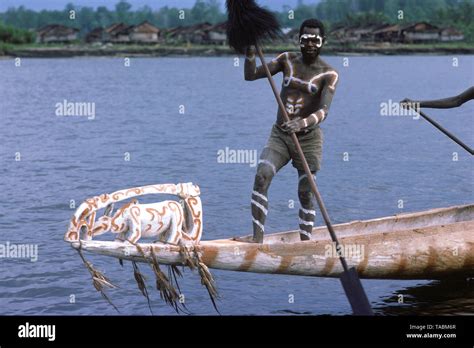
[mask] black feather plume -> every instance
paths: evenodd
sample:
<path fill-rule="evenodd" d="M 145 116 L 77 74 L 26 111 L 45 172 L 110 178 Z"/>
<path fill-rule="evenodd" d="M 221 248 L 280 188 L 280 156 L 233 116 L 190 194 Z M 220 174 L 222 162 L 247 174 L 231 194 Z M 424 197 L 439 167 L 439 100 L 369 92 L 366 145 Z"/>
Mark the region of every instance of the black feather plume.
<path fill-rule="evenodd" d="M 279 24 L 277 20 L 271 12 L 258 6 L 254 0 L 227 0 L 226 4 L 228 13 L 227 34 L 229 46 L 240 53 L 245 53 L 246 46 L 254 45 L 267 39 L 273 39 L 281 37 L 281 32 Z"/>

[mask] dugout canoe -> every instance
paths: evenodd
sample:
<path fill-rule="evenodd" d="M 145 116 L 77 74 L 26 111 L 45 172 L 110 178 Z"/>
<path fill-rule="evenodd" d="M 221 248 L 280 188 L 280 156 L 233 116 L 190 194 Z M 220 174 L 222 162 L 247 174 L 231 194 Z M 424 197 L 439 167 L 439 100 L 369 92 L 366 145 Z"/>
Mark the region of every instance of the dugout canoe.
<path fill-rule="evenodd" d="M 361 221 L 355 221 L 333 225 L 339 240 L 344 247 L 344 254 L 350 267 L 355 265 L 361 279 L 432 279 L 474 277 L 474 204 L 470 204 L 397 215 Z M 216 269 L 247 272 L 324 277 L 338 277 L 343 270 L 331 241 L 326 226 L 314 228 L 312 241 L 300 242 L 298 231 L 289 231 L 265 235 L 264 244 L 248 243 L 231 239 L 225 239 L 201 241 L 195 248 L 201 253 L 203 262 L 210 268 Z M 81 241 L 83 250 L 97 254 L 146 263 L 145 257 L 133 246 L 118 242 L 98 241 Z M 139 243 L 147 256 L 153 250 L 160 264 L 177 265 L 183 263 L 177 246 L 154 243 Z M 78 247 L 78 243 L 74 242 L 72 247 Z"/>

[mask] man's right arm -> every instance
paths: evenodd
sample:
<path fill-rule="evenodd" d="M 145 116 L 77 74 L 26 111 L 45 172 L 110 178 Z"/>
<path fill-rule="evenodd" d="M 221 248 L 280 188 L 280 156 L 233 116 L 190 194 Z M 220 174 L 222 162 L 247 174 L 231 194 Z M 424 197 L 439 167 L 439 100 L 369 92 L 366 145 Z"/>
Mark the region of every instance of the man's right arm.
<path fill-rule="evenodd" d="M 251 47 L 247 48 L 244 71 L 246 81 L 254 81 L 254 80 L 266 77 L 265 68 L 262 66 L 256 67 L 256 55 L 255 48 L 251 46 Z M 283 65 L 281 59 L 282 55 L 281 55 L 266 64 L 272 76 L 281 71 L 283 71 Z"/>

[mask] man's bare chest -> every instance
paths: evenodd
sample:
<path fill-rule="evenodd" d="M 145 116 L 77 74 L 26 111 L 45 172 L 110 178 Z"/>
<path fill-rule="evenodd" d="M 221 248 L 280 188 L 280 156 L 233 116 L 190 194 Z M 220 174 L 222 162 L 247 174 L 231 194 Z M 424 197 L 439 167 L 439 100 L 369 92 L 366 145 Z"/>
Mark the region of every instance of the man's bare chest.
<path fill-rule="evenodd" d="M 325 67 L 305 67 L 302 63 L 296 62 L 290 59 L 286 59 L 284 67 L 284 74 L 283 87 L 300 90 L 302 92 L 312 95 L 317 95 L 328 81 L 333 80 L 334 71 L 329 70 Z"/>

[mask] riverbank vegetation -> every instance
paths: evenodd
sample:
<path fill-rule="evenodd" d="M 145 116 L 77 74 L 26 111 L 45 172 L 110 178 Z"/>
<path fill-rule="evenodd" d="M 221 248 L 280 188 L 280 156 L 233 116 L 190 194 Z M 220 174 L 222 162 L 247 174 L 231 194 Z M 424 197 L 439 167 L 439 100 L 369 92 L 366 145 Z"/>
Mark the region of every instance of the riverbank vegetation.
<path fill-rule="evenodd" d="M 367 25 L 377 23 L 395 23 L 399 24 L 426 21 L 441 27 L 454 27 L 463 32 L 466 41 L 474 42 L 474 2 L 470 0 L 355 0 L 321 1 L 315 4 L 310 4 L 303 0 L 299 0 L 297 6 L 293 7 L 286 6 L 280 11 L 274 11 L 283 28 L 297 28 L 304 19 L 311 17 L 319 18 L 327 24 L 329 30 L 341 24 L 348 25 Z M 160 28 L 172 28 L 180 26 L 188 26 L 205 22 L 216 24 L 226 20 L 226 16 L 222 5 L 223 1 L 215 0 L 197 0 L 192 8 L 181 8 L 165 6 L 159 9 L 153 9 L 148 6 L 133 8 L 132 3 L 122 0 L 117 2 L 113 10 L 103 5 L 96 8 L 84 6 L 80 7 L 68 2 L 63 11 L 51 10 L 33 11 L 22 6 L 10 8 L 0 15 L 0 21 L 7 25 L 22 29 L 34 30 L 46 25 L 54 23 L 78 28 L 82 36 L 98 27 L 106 27 L 114 23 L 121 22 L 132 25 L 147 21 Z M 74 20 L 69 19 L 71 11 L 75 13 Z M 401 19 L 399 10 L 404 11 Z"/>

